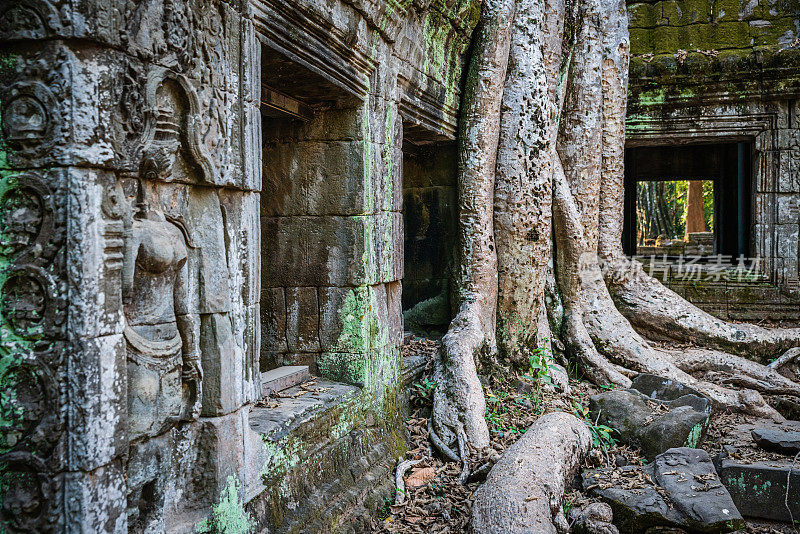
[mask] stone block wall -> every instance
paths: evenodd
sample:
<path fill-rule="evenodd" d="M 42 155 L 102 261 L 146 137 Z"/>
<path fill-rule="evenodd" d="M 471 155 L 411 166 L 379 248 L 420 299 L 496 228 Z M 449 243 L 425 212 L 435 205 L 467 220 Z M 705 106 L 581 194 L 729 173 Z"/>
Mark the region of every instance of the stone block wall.
<path fill-rule="evenodd" d="M 265 70 L 263 81 L 270 89 L 296 99 L 312 110 L 310 118 L 266 118 L 263 125 L 262 258 L 262 370 L 288 364 L 307 364 L 315 374 L 376 390 L 396 387 L 399 374 L 399 348 L 403 329 L 401 299 L 404 268 L 402 201 L 405 176 L 402 149 L 404 138 L 420 143 L 454 139 L 463 57 L 478 14 L 477 2 L 366 2 L 329 11 L 327 4 L 297 0 L 288 7 L 269 1 L 255 3 L 257 25 L 265 49 L 281 55 L 279 75 Z M 327 31 L 324 41 L 306 20 L 295 18 L 301 11 Z"/>
<path fill-rule="evenodd" d="M 398 174 L 402 164 L 398 148 L 403 130 L 393 111 L 385 112 L 379 139 L 370 132 L 377 111 L 368 102 L 358 107 L 317 112 L 307 123 L 285 119 L 264 119 L 263 186 L 261 209 L 263 330 L 262 366 L 264 370 L 282 365 L 308 364 L 314 374 L 361 385 L 375 382 L 377 376 L 384 376 L 383 383 L 395 382 L 402 323 L 398 321 L 402 273 L 401 178 Z"/>
<path fill-rule="evenodd" d="M 788 69 L 800 66 L 800 46 L 796 43 L 800 33 L 800 4 L 795 0 L 752 0 L 746 3 L 735 0 L 661 0 L 642 2 L 628 2 L 629 24 L 631 48 L 631 78 L 636 84 L 655 77 L 661 82 L 686 76 L 695 76 L 694 83 L 705 83 L 721 78 L 737 79 L 742 84 L 756 85 L 767 80 L 785 80 Z M 697 80 L 697 75 L 707 76 L 710 80 Z M 757 80 L 744 74 L 758 74 Z"/>
<path fill-rule="evenodd" d="M 754 0 L 749 2 L 696 0 L 663 0 L 654 2 L 628 2 L 631 50 L 627 129 L 627 146 L 749 141 L 752 147 L 752 199 L 751 256 L 760 258 L 762 272 L 785 289 L 798 292 L 798 266 L 800 262 L 800 225 L 798 176 L 800 171 L 800 114 L 800 6 L 796 0 Z"/>
<path fill-rule="evenodd" d="M 259 77 L 248 70 L 257 64 L 254 27 L 242 4 L 210 0 L 179 2 L 171 0 L 63 2 L 59 0 L 10 1 L 0 5 L 0 112 L 2 118 L 0 170 L 2 332 L 1 364 L 4 411 L 0 452 L 2 476 L 0 522 L 12 531 L 53 532 L 113 532 L 190 529 L 195 518 L 205 515 L 229 475 L 237 475 L 235 464 L 225 464 L 216 475 L 204 472 L 208 464 L 185 459 L 206 454 L 194 439 L 199 418 L 210 421 L 241 418 L 242 410 L 259 395 L 259 333 L 258 192 L 260 185 L 258 118 Z M 208 483 L 203 492 L 185 492 L 199 476 Z M 236 450 L 237 434 L 227 438 Z"/>

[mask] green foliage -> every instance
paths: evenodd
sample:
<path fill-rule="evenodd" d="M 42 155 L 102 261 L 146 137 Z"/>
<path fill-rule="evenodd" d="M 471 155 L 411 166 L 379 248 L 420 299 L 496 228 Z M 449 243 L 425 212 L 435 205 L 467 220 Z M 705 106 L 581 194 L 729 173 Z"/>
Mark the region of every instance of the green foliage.
<path fill-rule="evenodd" d="M 617 445 L 617 441 L 613 436 L 616 432 L 616 430 L 605 425 L 600 425 L 590 419 L 588 407 L 579 400 L 573 401 L 573 413 L 584 421 L 584 422 L 589 429 L 592 437 L 593 447 L 608 451 Z"/>
<path fill-rule="evenodd" d="M 552 384 L 552 380 L 549 374 L 549 368 L 553 360 L 553 359 L 546 348 L 538 347 L 532 351 L 529 357 L 529 373 L 538 386 L 543 383 Z"/>
<path fill-rule="evenodd" d="M 423 404 L 432 404 L 433 400 L 433 395 L 437 385 L 435 381 L 425 376 L 421 381 L 417 382 L 412 385 L 413 398 L 417 401 Z"/>

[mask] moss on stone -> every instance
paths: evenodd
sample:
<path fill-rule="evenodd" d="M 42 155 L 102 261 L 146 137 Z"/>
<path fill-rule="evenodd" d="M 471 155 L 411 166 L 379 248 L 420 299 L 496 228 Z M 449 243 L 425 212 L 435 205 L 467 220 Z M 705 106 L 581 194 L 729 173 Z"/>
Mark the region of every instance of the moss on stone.
<path fill-rule="evenodd" d="M 639 55 L 649 53 L 652 51 L 652 47 L 650 39 L 651 37 L 651 30 L 648 29 L 632 28 L 629 31 L 631 50 L 631 55 Z"/>
<path fill-rule="evenodd" d="M 635 29 L 650 28 L 655 27 L 655 19 L 652 4 L 642 2 L 628 5 L 629 27 L 631 31 Z"/>
<path fill-rule="evenodd" d="M 236 478 L 232 475 L 227 478 L 227 484 L 223 490 L 218 503 L 212 506 L 210 517 L 199 524 L 195 527 L 195 532 L 200 533 L 229 534 L 245 534 L 251 532 L 254 527 L 254 522 L 251 516 L 245 511 L 243 502 L 239 495 L 239 484 Z"/>
<path fill-rule="evenodd" d="M 665 85 L 692 86 L 698 94 L 704 89 L 718 91 L 727 89 L 735 90 L 734 95 L 764 90 L 757 85 L 759 80 L 771 84 L 773 78 L 785 88 L 797 91 L 796 73 L 800 63 L 791 44 L 800 32 L 800 10 L 791 4 L 800 4 L 800 0 L 759 1 L 757 5 L 747 5 L 747 12 L 740 0 L 662 0 L 653 2 L 633 2 L 629 3 L 631 26 L 631 96 L 634 101 L 639 94 L 647 91 L 643 86 L 645 81 L 653 81 Z M 665 102 L 640 102 L 641 105 L 667 106 L 668 98 Z"/>

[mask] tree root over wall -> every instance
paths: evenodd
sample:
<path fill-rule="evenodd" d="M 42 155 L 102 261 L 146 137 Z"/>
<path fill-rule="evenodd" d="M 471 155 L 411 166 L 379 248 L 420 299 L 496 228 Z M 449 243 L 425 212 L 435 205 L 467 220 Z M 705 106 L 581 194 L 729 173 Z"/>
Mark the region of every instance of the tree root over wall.
<path fill-rule="evenodd" d="M 796 372 L 800 331 L 728 323 L 703 312 L 644 273 L 638 264 L 627 259 L 622 251 L 624 137 L 628 75 L 629 41 L 625 0 L 484 0 L 463 96 L 459 137 L 459 219 L 461 255 L 457 281 L 459 307 L 435 365 L 436 388 L 431 431 L 444 454 L 464 460 L 471 448 L 486 448 L 489 436 L 484 416 L 485 402 L 477 371 L 481 365 L 525 368 L 530 357 L 553 337 L 563 342 L 565 357 L 595 383 L 628 386 L 635 373 L 645 372 L 680 381 L 708 395 L 720 407 L 782 419 L 760 394 L 800 395 Z M 678 352 L 657 347 L 647 338 L 687 341 L 698 348 Z M 759 363 L 785 354 L 772 369 Z M 575 456 L 579 448 L 560 443 L 566 454 Z M 564 467 L 574 461 L 563 458 Z"/>

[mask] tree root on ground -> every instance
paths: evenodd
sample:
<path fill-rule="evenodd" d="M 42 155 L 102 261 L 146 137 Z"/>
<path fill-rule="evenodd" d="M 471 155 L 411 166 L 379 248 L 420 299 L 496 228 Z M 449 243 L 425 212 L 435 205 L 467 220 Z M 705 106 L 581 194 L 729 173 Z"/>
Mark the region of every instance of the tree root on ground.
<path fill-rule="evenodd" d="M 491 470 L 485 482 L 475 493 L 472 520 L 472 533 L 479 534 L 501 532 L 507 534 L 534 532 L 544 534 L 560 532 L 567 523 L 563 515 L 562 501 L 566 482 L 579 468 L 592 443 L 591 435 L 585 424 L 575 416 L 562 412 L 551 412 L 540 417 L 517 442 L 508 448 Z"/>
<path fill-rule="evenodd" d="M 800 344 L 800 328 L 786 328 L 772 329 L 745 323 L 731 323 L 717 318 L 698 308 L 644 272 L 640 263 L 624 258 L 617 258 L 606 266 L 606 281 L 616 306 L 637 330 L 653 333 L 664 337 L 763 361 L 775 357 Z"/>

